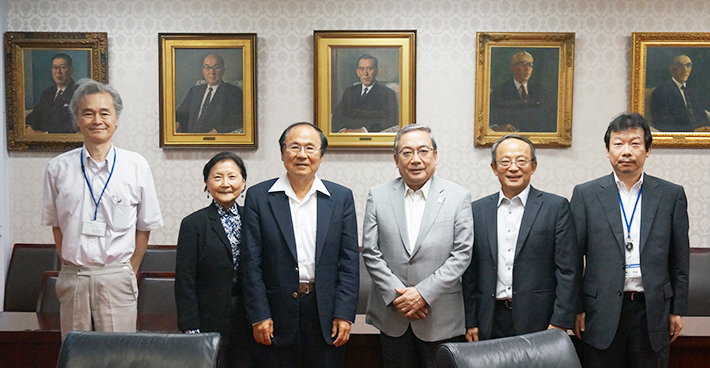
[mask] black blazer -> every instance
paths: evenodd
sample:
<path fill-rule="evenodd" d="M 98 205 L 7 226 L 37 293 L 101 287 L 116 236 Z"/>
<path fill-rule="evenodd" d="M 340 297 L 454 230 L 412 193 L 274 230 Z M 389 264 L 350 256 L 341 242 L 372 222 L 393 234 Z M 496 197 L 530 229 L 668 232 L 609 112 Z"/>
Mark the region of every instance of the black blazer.
<path fill-rule="evenodd" d="M 344 92 L 341 100 L 333 113 L 332 128 L 332 132 L 337 132 L 343 128 L 356 129 L 364 127 L 370 132 L 379 132 L 387 128 L 399 125 L 399 112 L 396 94 L 393 90 L 383 85 L 378 82 L 373 85 L 367 95 L 361 97 L 362 87 L 360 83 L 347 88 Z"/>
<path fill-rule="evenodd" d="M 574 225 L 570 212 L 569 202 L 565 198 L 531 188 L 523 215 L 516 245 L 513 272 L 513 323 L 516 335 L 545 330 L 550 324 L 573 329 L 579 292 L 575 287 L 580 273 L 578 269 Z M 479 339 L 490 339 L 492 331 L 496 295 L 498 250 L 497 235 L 497 208 L 499 193 L 472 202 L 472 209 L 474 220 L 474 242 L 471 262 L 462 279 L 467 328 L 479 327 Z"/>
<path fill-rule="evenodd" d="M 709 125 L 706 113 L 703 108 L 699 97 L 698 92 L 689 87 L 687 91 L 695 119 L 691 120 L 685 102 L 681 93 L 672 79 L 660 85 L 653 91 L 651 101 L 652 126 L 660 131 L 691 132 L 699 127 Z"/>
<path fill-rule="evenodd" d="M 519 132 L 557 132 L 556 100 L 551 99 L 548 93 L 540 84 L 530 81 L 527 83 L 528 98 L 528 102 L 522 102 L 520 96 L 512 79 L 496 86 L 491 92 L 490 101 L 489 126 L 497 125 L 501 127 L 510 124 L 516 127 Z"/>
<path fill-rule="evenodd" d="M 220 332 L 224 341 L 230 337 L 230 323 L 233 282 L 233 264 L 231 247 L 221 222 L 215 205 L 211 204 L 207 207 L 197 211 L 184 218 L 180 227 L 177 248 L 176 263 L 175 294 L 178 316 L 178 329 L 183 330 L 200 329 L 201 332 Z M 241 216 L 243 211 L 240 206 L 239 211 Z"/>
<path fill-rule="evenodd" d="M 207 83 L 197 86 L 192 87 L 176 111 L 176 121 L 180 123 L 181 127 L 181 133 L 206 133 L 214 129 L 219 133 L 228 133 L 243 128 L 243 93 L 241 89 L 236 86 L 223 81 L 215 93 L 205 114 L 205 124 L 196 131 L 196 124 L 202 104 L 202 100 L 208 85 Z"/>
<path fill-rule="evenodd" d="M 583 279 L 582 312 L 586 312 L 585 331 L 582 335 L 583 341 L 598 349 L 605 349 L 610 346 L 616 333 L 620 318 L 625 280 L 625 242 L 617 187 L 612 174 L 574 187 L 571 208 L 577 234 L 580 256 L 586 257 L 586 267 Z M 650 342 L 654 351 L 659 351 L 670 344 L 669 314 L 683 315 L 687 310 L 689 271 L 689 248 L 687 202 L 683 187 L 646 174 L 642 189 L 640 235 L 640 258 Z"/>
<path fill-rule="evenodd" d="M 245 246 L 242 250 L 242 283 L 248 320 L 252 324 L 272 318 L 274 327 L 272 345 L 284 347 L 291 345 L 299 329 L 299 300 L 294 296 L 299 286 L 299 275 L 295 239 L 288 198 L 284 192 L 267 192 L 278 179 L 273 179 L 255 185 L 248 190 L 245 202 L 245 222 L 244 226 Z M 359 286 L 359 262 L 356 214 L 351 190 L 329 181 L 322 181 L 331 196 L 317 192 L 317 224 L 315 266 L 315 292 L 322 336 L 326 343 L 332 344 L 334 340 L 331 336 L 333 318 L 340 318 L 354 322 L 357 305 Z"/>
<path fill-rule="evenodd" d="M 26 125 L 31 127 L 37 131 L 60 134 L 63 133 L 75 133 L 78 131 L 74 125 L 72 115 L 68 107 L 74 92 L 74 80 L 70 80 L 62 95 L 55 102 L 54 100 L 57 90 L 57 85 L 55 84 L 43 91 L 39 101 L 34 107 L 32 111 L 26 118 Z"/>

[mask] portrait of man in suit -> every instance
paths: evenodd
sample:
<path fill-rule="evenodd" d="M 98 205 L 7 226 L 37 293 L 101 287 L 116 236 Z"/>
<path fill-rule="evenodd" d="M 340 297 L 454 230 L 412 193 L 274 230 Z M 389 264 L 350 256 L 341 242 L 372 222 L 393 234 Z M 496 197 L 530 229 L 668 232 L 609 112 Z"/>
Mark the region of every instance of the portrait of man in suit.
<path fill-rule="evenodd" d="M 620 114 L 609 125 L 604 138 L 607 154 L 614 172 L 610 174 L 575 187 L 571 201 L 571 209 L 576 229 L 580 264 L 586 264 L 582 281 L 581 309 L 576 317 L 575 334 L 583 340 L 583 366 L 593 368 L 640 367 L 667 367 L 669 360 L 669 344 L 678 337 L 683 327 L 682 315 L 687 312 L 689 275 L 689 249 L 687 200 L 683 187 L 645 173 L 644 164 L 651 152 L 653 138 L 646 120 L 638 113 Z"/>
<path fill-rule="evenodd" d="M 397 98 L 395 91 L 380 83 L 376 79 L 380 72 L 378 59 L 370 54 L 363 54 L 358 57 L 356 72 L 360 82 L 345 89 L 341 99 L 333 113 L 332 120 L 332 132 L 351 133 L 381 132 L 385 129 L 399 125 L 399 112 Z"/>
<path fill-rule="evenodd" d="M 239 133 L 243 131 L 243 94 L 242 89 L 223 80 L 225 72 L 225 65 L 224 58 L 218 54 L 212 53 L 204 58 L 201 68 L 205 83 L 191 87 L 176 112 L 176 133 L 224 134 L 229 133 Z"/>
<path fill-rule="evenodd" d="M 654 89 L 651 98 L 651 114 L 653 127 L 660 131 L 682 132 L 707 131 L 710 127 L 707 114 L 703 106 L 700 92 L 687 83 L 692 71 L 693 65 L 692 60 L 686 55 L 679 55 L 673 58 L 667 69 L 671 77 Z"/>
<path fill-rule="evenodd" d="M 73 96 L 75 83 L 72 77 L 74 73 L 73 61 L 70 55 L 63 53 L 58 53 L 52 56 L 51 65 L 51 72 L 54 83 L 42 92 L 40 99 L 26 118 L 26 134 L 51 133 L 63 134 L 70 133 L 77 133 L 69 108 L 69 104 Z"/>
<path fill-rule="evenodd" d="M 551 94 L 542 84 L 540 80 L 530 81 L 534 67 L 534 58 L 528 51 L 521 51 L 514 53 L 510 61 L 510 70 L 513 74 L 513 77 L 493 87 L 490 96 L 490 103 L 489 126 L 491 130 L 503 132 L 557 132 L 556 94 Z"/>
<path fill-rule="evenodd" d="M 349 340 L 351 324 L 355 321 L 359 287 L 359 268 L 356 211 L 351 190 L 340 185 L 319 178 L 317 172 L 328 146 L 328 141 L 320 129 L 309 123 L 296 123 L 286 128 L 279 140 L 281 156 L 286 172 L 278 178 L 265 181 L 250 188 L 247 193 L 244 208 L 244 247 L 242 251 L 242 284 L 248 320 L 252 325 L 254 338 L 259 343 L 253 358 L 257 367 L 342 367 L 345 359 L 345 343 Z"/>
<path fill-rule="evenodd" d="M 419 124 L 410 124 L 401 129 L 395 137 L 393 149 L 395 164 L 399 171 L 400 177 L 369 189 L 363 228 L 363 252 L 364 263 L 372 279 L 365 320 L 380 331 L 384 367 L 435 367 L 435 350 L 443 342 L 465 342 L 464 307 L 460 277 L 469 265 L 473 238 L 473 224 L 470 206 L 470 194 L 467 189 L 434 175 L 437 163 L 437 145 L 429 127 Z"/>
<path fill-rule="evenodd" d="M 468 342 L 519 335 L 554 328 L 565 330 L 574 328 L 578 293 L 576 289 L 576 279 L 581 276 L 577 264 L 577 253 L 574 226 L 567 199 L 535 188 L 530 183 L 538 164 L 534 145 L 527 137 L 510 133 L 494 143 L 491 150 L 491 168 L 501 184 L 501 191 L 473 202 L 471 207 L 474 220 L 474 238 L 471 262 L 462 279 L 466 321 L 466 337 Z"/>

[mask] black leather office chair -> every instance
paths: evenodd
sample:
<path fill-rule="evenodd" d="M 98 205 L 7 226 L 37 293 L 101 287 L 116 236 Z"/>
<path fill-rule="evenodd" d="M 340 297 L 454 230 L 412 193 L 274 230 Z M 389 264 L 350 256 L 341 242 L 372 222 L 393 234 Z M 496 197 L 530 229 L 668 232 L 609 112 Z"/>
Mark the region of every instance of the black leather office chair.
<path fill-rule="evenodd" d="M 176 245 L 149 245 L 144 255 L 143 259 L 139 268 L 139 272 L 174 272 L 176 267 Z"/>
<path fill-rule="evenodd" d="M 437 347 L 436 362 L 438 368 L 471 368 L 475 367 L 504 368 L 580 368 L 581 366 L 573 345 L 568 335 L 559 329 L 554 329 L 534 333 L 506 338 L 496 339 L 470 343 L 447 343 Z"/>
<path fill-rule="evenodd" d="M 687 316 L 710 316 L 710 249 L 705 248 L 701 249 L 691 249 L 690 254 L 689 289 L 688 311 Z"/>
<path fill-rule="evenodd" d="M 59 272 L 57 271 L 45 271 L 42 276 L 36 310 L 39 313 L 60 314 L 60 303 L 57 296 L 55 288 Z"/>
<path fill-rule="evenodd" d="M 174 292 L 175 272 L 139 272 L 138 277 L 138 282 L 139 294 L 137 304 L 138 315 L 137 328 L 140 331 L 178 331 L 177 324 L 177 311 Z"/>
<path fill-rule="evenodd" d="M 55 271 L 59 269 L 59 260 L 57 251 L 54 244 L 14 244 L 7 275 L 5 288 L 4 311 L 19 312 L 35 312 L 37 305 L 41 279 L 44 271 Z"/>
<path fill-rule="evenodd" d="M 62 343 L 57 368 L 94 368 L 101 367 L 124 368 L 142 367 L 157 368 L 213 368 L 217 366 L 220 337 L 218 333 L 183 334 L 157 333 L 131 333 L 69 331 Z"/>

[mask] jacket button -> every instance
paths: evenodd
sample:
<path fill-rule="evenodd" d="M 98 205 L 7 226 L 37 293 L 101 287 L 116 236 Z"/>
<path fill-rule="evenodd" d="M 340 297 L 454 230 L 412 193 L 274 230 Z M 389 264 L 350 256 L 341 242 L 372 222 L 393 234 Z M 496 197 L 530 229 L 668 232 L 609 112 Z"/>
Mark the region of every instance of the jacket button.
<path fill-rule="evenodd" d="M 297 298 L 298 297 L 298 293 L 296 292 L 295 292 L 292 294 L 293 298 Z"/>
<path fill-rule="evenodd" d="M 295 270 L 297 273 L 299 271 L 298 267 L 296 267 Z"/>
<path fill-rule="evenodd" d="M 621 290 L 618 290 L 618 295 L 620 296 L 624 295 L 623 294 Z"/>

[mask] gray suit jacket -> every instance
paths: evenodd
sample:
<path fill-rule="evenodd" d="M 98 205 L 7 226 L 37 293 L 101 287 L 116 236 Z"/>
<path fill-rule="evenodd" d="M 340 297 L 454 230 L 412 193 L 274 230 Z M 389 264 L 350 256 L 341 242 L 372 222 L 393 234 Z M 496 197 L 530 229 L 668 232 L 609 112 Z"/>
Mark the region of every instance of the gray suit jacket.
<path fill-rule="evenodd" d="M 580 255 L 586 257 L 586 268 L 583 278 L 581 311 L 586 312 L 585 331 L 582 336 L 584 341 L 598 349 L 606 349 L 611 345 L 620 320 L 625 278 L 625 254 L 622 216 L 619 203 L 618 190 L 612 174 L 575 187 L 571 201 L 571 208 L 577 234 Z M 655 352 L 668 346 L 670 342 L 669 329 L 669 313 L 681 315 L 687 312 L 689 260 L 689 250 L 687 202 L 683 187 L 645 174 L 642 189 L 640 235 L 640 256 L 650 343 Z"/>
<path fill-rule="evenodd" d="M 460 279 L 470 261 L 473 238 L 473 222 L 470 207 L 470 194 L 468 190 L 456 184 L 434 176 L 431 183 L 420 231 L 413 249 L 410 254 L 404 201 L 405 184 L 401 177 L 370 189 L 367 202 L 363 230 L 363 258 L 372 281 L 367 309 L 367 321 L 389 336 L 397 337 L 403 335 L 410 324 L 415 335 L 423 341 L 437 341 L 465 334 L 463 300 Z M 428 315 L 421 320 L 410 320 L 400 313 L 392 303 L 398 295 L 394 288 L 402 288 L 415 286 L 427 303 Z"/>
<path fill-rule="evenodd" d="M 543 192 L 531 187 L 521 222 L 515 250 L 512 287 L 514 294 L 513 323 L 516 335 L 545 330 L 550 324 L 573 329 L 578 298 L 577 279 L 582 275 L 578 268 L 574 225 L 567 199 L 553 194 Z M 471 264 L 462 279 L 466 311 L 466 327 L 479 327 L 479 339 L 489 339 L 492 333 L 498 276 L 498 260 L 497 217 L 499 192 L 471 203 L 474 220 L 474 242 Z"/>

